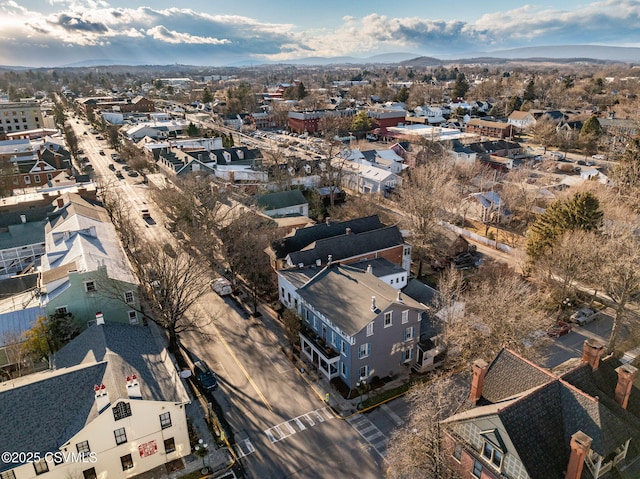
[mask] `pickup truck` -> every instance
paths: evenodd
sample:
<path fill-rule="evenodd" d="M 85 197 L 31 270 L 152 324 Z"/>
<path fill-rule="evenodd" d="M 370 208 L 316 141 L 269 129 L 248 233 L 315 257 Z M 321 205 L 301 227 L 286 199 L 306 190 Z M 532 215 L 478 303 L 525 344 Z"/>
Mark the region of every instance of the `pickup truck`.
<path fill-rule="evenodd" d="M 148 209 L 145 208 L 140 210 L 141 211 L 141 215 L 144 220 L 150 219 L 151 217 L 151 215 Z"/>

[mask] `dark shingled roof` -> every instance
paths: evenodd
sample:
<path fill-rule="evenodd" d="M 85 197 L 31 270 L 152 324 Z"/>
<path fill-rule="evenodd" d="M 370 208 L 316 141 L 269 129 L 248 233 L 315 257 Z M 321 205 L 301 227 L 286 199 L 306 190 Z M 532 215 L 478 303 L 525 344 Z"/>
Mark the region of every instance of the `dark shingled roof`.
<path fill-rule="evenodd" d="M 346 229 L 350 228 L 352 232 L 357 234 L 367 231 L 379 229 L 384 227 L 377 215 L 367 217 L 359 218 L 352 220 L 334 223 L 323 223 L 308 227 L 297 229 L 293 235 L 282 238 L 272 243 L 272 248 L 277 259 L 283 259 L 290 253 L 301 250 L 310 244 L 321 239 L 345 234 Z"/>
<path fill-rule="evenodd" d="M 610 458 L 614 451 L 630 439 L 626 462 L 630 463 L 640 457 L 640 417 L 639 390 L 633 386 L 627 410 L 623 409 L 613 398 L 617 379 L 615 370 L 621 363 L 612 357 L 602 361 L 595 371 L 585 362 L 560 377 L 556 377 L 504 348 L 489 367 L 484 380 L 482 398 L 479 406 L 466 412 L 455 415 L 445 421 L 448 425 L 471 420 L 484 425 L 488 420 L 501 430 L 515 450 L 506 451 L 518 456 L 531 479 L 563 478 L 569 461 L 571 436 L 580 430 L 592 439 L 591 449 L 601 456 Z M 612 471 L 601 477 L 608 479 L 618 478 L 617 472 Z M 585 467 L 582 477 L 591 479 L 591 475 Z M 627 471 L 634 471 L 626 477 L 634 477 L 636 464 Z"/>
<path fill-rule="evenodd" d="M 397 225 L 387 227 L 361 233 L 353 233 L 321 239 L 312 244 L 305 250 L 293 252 L 288 255 L 291 263 L 297 265 L 301 263 L 305 265 L 314 264 L 317 259 L 321 259 L 323 263 L 327 261 L 328 256 L 331 255 L 334 261 L 338 261 L 371 252 L 381 251 L 396 246 L 404 244 L 404 240 Z"/>
<path fill-rule="evenodd" d="M 257 197 L 257 206 L 266 211 L 281 209 L 308 203 L 306 199 L 300 190 L 296 189 L 293 190 L 277 192 L 261 195 Z"/>
<path fill-rule="evenodd" d="M 126 388 L 126 377 L 135 374 L 138 378 L 143 400 L 182 402 L 188 400 L 175 371 L 170 371 L 164 361 L 163 351 L 155 342 L 147 327 L 112 323 L 91 326 L 54 355 L 55 370 L 39 373 L 11 382 L 0 384 L 0 408 L 3 426 L 0 430 L 0 446 L 2 450 L 17 451 L 38 451 L 43 453 L 56 450 L 98 416 L 95 398 L 94 385 L 105 384 L 111 406 L 120 398 L 128 399 Z M 0 464 L 0 473 L 12 465 Z"/>
<path fill-rule="evenodd" d="M 507 349 L 502 349 L 491 364 L 486 374 L 483 386 L 481 404 L 494 403 L 513 397 L 535 387 L 545 384 L 554 380 L 554 376 L 550 373 L 530 363 Z"/>

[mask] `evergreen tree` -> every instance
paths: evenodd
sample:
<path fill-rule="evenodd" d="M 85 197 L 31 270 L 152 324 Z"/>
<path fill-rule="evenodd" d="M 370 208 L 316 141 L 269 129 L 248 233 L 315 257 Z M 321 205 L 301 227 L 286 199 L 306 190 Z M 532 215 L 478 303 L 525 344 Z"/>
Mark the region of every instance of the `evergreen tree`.
<path fill-rule="evenodd" d="M 603 213 L 600 207 L 599 200 L 591 192 L 578 192 L 570 199 L 565 201 L 559 200 L 551 204 L 543 214 L 538 217 L 529 230 L 526 249 L 530 258 L 534 260 L 549 252 L 553 247 L 558 238 L 567 231 L 596 231 L 602 226 Z"/>
<path fill-rule="evenodd" d="M 402 86 L 395 96 L 393 101 L 404 103 L 408 100 L 409 96 L 409 89 L 408 89 L 404 86 Z"/>
<path fill-rule="evenodd" d="M 453 87 L 452 94 L 452 98 L 464 98 L 470 87 L 468 82 L 465 77 L 464 73 L 459 72 L 457 76 Z"/>
<path fill-rule="evenodd" d="M 199 131 L 199 130 L 195 124 L 191 122 L 190 122 L 187 128 L 187 135 L 191 137 L 194 137 L 198 135 Z"/>
<path fill-rule="evenodd" d="M 360 132 L 364 131 L 368 131 L 372 129 L 372 119 L 368 115 L 366 111 L 360 111 L 354 116 L 352 121 L 351 128 L 354 131 Z"/>
<path fill-rule="evenodd" d="M 512 96 L 509 101 L 508 108 L 508 114 L 509 114 L 514 111 L 519 110 L 522 105 L 522 101 L 520 97 L 518 96 Z"/>
<path fill-rule="evenodd" d="M 599 138 L 602 134 L 602 129 L 598 120 L 593 114 L 583 125 L 580 131 L 580 136 L 589 135 L 593 134 Z"/>
<path fill-rule="evenodd" d="M 306 88 L 302 82 L 299 82 L 296 88 L 296 90 L 295 95 L 297 100 L 301 100 L 307 96 Z"/>
<path fill-rule="evenodd" d="M 536 99 L 535 90 L 534 91 L 535 84 L 533 79 L 531 79 L 527 84 L 525 91 L 523 95 L 523 101 L 532 101 Z"/>
<path fill-rule="evenodd" d="M 208 88 L 209 87 L 205 87 L 202 94 L 202 99 L 201 99 L 203 103 L 209 103 L 213 101 L 213 97 L 211 93 Z"/>

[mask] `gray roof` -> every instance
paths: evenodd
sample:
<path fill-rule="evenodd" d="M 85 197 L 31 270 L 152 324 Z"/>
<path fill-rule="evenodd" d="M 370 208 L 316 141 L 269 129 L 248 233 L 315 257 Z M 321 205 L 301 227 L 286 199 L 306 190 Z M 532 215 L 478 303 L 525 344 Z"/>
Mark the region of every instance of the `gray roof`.
<path fill-rule="evenodd" d="M 374 259 L 360 261 L 348 264 L 349 266 L 355 268 L 366 271 L 369 266 L 371 266 L 372 274 L 378 278 L 393 274 L 399 274 L 407 271 L 399 266 L 384 258 L 372 258 Z"/>
<path fill-rule="evenodd" d="M 438 296 L 438 291 L 416 279 L 410 279 L 407 285 L 402 290 L 403 293 L 420 302 L 423 304 L 428 306 L 436 300 Z"/>
<path fill-rule="evenodd" d="M 509 452 L 518 456 L 531 479 L 543 479 L 563 476 L 568 463 L 570 450 L 569 445 L 572 434 L 581 431 L 592 438 L 591 450 L 606 458 L 631 438 L 627 458 L 634 461 L 640 454 L 640 406 L 638 402 L 640 391 L 633 386 L 628 408 L 624 409 L 615 401 L 614 394 L 617 377 L 615 369 L 621 363 L 614 358 L 605 359 L 595 371 L 585 362 L 560 377 L 556 377 L 504 348 L 488 368 L 484 381 L 480 406 L 447 419 L 446 423 L 473 420 L 482 424 L 483 418 L 494 417 L 491 422 L 501 426 L 513 448 Z M 609 478 L 619 476 L 604 475 Z"/>
<path fill-rule="evenodd" d="M 289 260 L 292 264 L 296 265 L 301 263 L 305 265 L 314 264 L 318 258 L 324 263 L 331 254 L 334 261 L 338 261 L 371 252 L 381 251 L 396 246 L 404 244 L 404 240 L 397 225 L 387 227 L 361 233 L 353 233 L 321 239 L 312 244 L 306 250 L 293 252 L 289 254 Z"/>
<path fill-rule="evenodd" d="M 295 190 L 283 191 L 261 195 L 257 197 L 257 206 L 267 211 L 271 211 L 309 203 L 308 202 L 300 190 L 294 189 Z"/>
<path fill-rule="evenodd" d="M 384 226 L 377 215 L 369 216 L 341 222 L 332 222 L 322 223 L 309 227 L 297 229 L 293 235 L 278 240 L 272 243 L 272 248 L 276 254 L 276 258 L 285 258 L 289 253 L 301 250 L 314 242 L 322 239 L 345 234 L 347 228 L 350 228 L 352 232 L 356 234 L 377 229 L 383 228 Z"/>
<path fill-rule="evenodd" d="M 308 304 L 329 319 L 348 335 L 355 335 L 380 314 L 394 304 L 401 304 L 407 307 L 423 311 L 425 307 L 420 303 L 406 296 L 402 296 L 401 301 L 397 301 L 398 291 L 394 288 L 366 271 L 333 263 L 320 272 L 308 283 L 298 290 L 300 297 Z M 376 311 L 371 310 L 372 296 L 376 296 Z"/>
<path fill-rule="evenodd" d="M 45 227 L 47 223 L 46 223 L 45 219 L 37 222 L 31 222 L 8 225 L 7 231 L 0 232 L 0 250 L 20 247 L 30 245 L 45 243 Z"/>
<path fill-rule="evenodd" d="M 98 416 L 95 398 L 94 385 L 105 384 L 111 406 L 119 399 L 127 399 L 126 377 L 136 373 L 138 378 L 143 400 L 183 402 L 188 399 L 175 370 L 168 368 L 163 358 L 163 352 L 146 327 L 107 323 L 90 327 L 55 354 L 55 369 L 0 384 L 0 412 L 3 426 L 0 430 L 0 446 L 6 451 L 37 451 L 44 452 L 56 450 Z M 2 463 L 0 471 L 11 467 Z"/>

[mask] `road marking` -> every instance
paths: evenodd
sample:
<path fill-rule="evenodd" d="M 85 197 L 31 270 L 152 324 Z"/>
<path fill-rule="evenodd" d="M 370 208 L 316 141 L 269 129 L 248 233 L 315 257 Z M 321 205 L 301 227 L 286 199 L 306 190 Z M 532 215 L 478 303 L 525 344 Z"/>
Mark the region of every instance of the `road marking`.
<path fill-rule="evenodd" d="M 405 421 L 396 414 L 387 404 L 384 404 L 380 406 L 381 410 L 383 410 L 386 415 L 390 417 L 392 421 L 396 424 L 396 426 L 400 427 L 404 425 Z"/>
<path fill-rule="evenodd" d="M 248 381 L 262 400 L 265 405 L 269 410 L 269 411 L 273 412 L 273 409 L 269 403 L 266 398 L 242 364 L 241 364 L 229 345 L 227 341 L 223 338 L 218 329 L 212 321 L 210 326 L 212 326 L 218 339 L 228 352 L 230 356 L 245 376 Z M 199 307 L 201 314 L 207 314 L 202 311 L 202 308 L 199 304 Z"/>
<path fill-rule="evenodd" d="M 264 431 L 268 439 L 273 443 L 278 442 L 298 432 L 301 432 L 315 425 L 326 421 L 334 417 L 326 406 L 325 408 L 318 409 L 281 423 L 265 430 Z M 311 417 L 311 414 L 318 418 L 318 423 L 314 422 Z M 282 429 L 286 427 L 290 432 L 290 434 L 285 434 Z M 294 423 L 299 429 L 299 431 L 294 428 L 290 423 Z M 304 424 L 308 422 L 308 426 Z M 324 411 L 324 416 L 321 415 Z"/>
<path fill-rule="evenodd" d="M 234 445 L 234 449 L 238 458 L 246 457 L 256 451 L 255 447 L 254 447 L 249 439 L 245 439 L 241 442 L 239 442 Z M 242 448 L 243 444 L 246 450 Z"/>
<path fill-rule="evenodd" d="M 360 414 L 357 414 L 345 420 L 374 448 L 374 449 L 384 460 L 386 453 L 388 439 L 375 425 L 364 416 Z"/>

